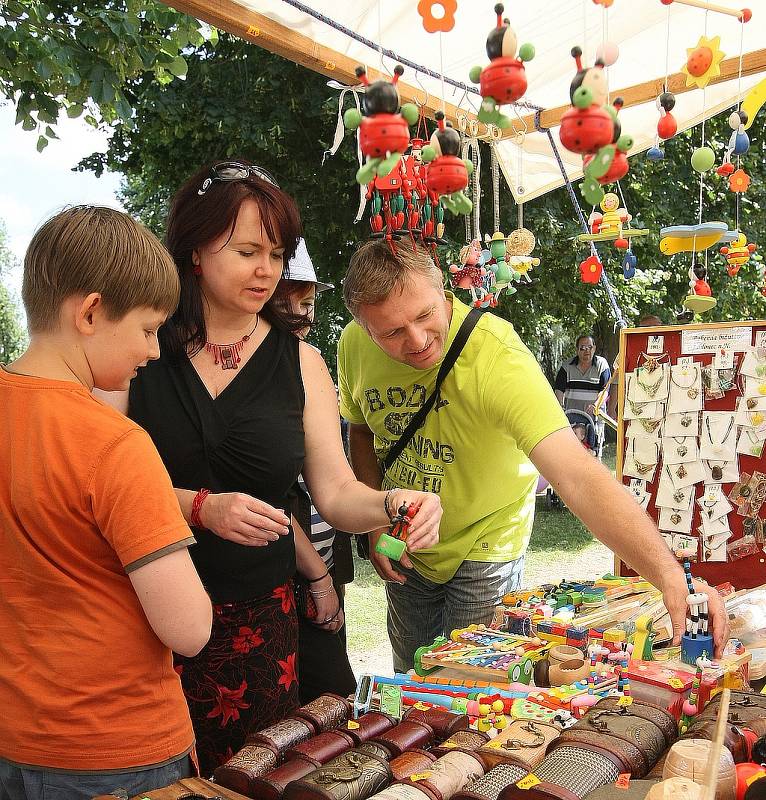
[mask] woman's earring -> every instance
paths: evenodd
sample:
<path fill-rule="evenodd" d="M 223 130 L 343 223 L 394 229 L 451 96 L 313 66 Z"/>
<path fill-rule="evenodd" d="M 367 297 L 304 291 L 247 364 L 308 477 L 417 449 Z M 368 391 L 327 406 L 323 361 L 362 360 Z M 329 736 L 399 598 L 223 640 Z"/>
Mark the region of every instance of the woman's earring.
<path fill-rule="evenodd" d="M 193 266 L 193 273 L 195 276 L 199 276 L 202 274 L 201 265 L 197 264 Z"/>

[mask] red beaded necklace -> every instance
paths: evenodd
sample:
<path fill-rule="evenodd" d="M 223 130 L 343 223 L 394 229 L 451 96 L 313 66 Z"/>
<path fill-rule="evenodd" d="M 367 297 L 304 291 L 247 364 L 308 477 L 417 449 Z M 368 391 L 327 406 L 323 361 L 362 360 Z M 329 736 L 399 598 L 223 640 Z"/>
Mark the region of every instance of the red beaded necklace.
<path fill-rule="evenodd" d="M 241 361 L 240 353 L 245 343 L 250 339 L 257 328 L 260 317 L 257 315 L 255 325 L 253 329 L 239 340 L 233 343 L 225 344 L 219 344 L 208 342 L 205 343 L 205 349 L 214 356 L 214 362 L 217 366 L 220 362 L 222 370 L 231 369 L 237 369 L 238 365 Z"/>

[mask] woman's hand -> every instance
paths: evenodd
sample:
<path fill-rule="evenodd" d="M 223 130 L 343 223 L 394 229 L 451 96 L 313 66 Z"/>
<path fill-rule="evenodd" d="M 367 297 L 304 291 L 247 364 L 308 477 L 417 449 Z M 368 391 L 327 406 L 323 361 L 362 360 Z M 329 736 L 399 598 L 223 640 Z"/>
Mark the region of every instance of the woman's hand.
<path fill-rule="evenodd" d="M 290 532 L 288 526 L 290 521 L 283 511 L 244 493 L 208 494 L 200 509 L 200 519 L 204 527 L 224 539 L 247 546 L 265 546 Z"/>
<path fill-rule="evenodd" d="M 321 580 L 309 583 L 309 591 L 317 610 L 316 618 L 311 622 L 327 632 L 335 633 L 340 630 L 344 623 L 344 613 L 340 605 L 340 601 L 329 575 Z"/>
<path fill-rule="evenodd" d="M 439 540 L 439 526 L 443 511 L 440 499 L 437 494 L 401 489 L 396 489 L 389 500 L 389 509 L 396 514 L 402 505 L 408 506 L 411 502 L 416 505 L 417 511 L 408 528 L 406 544 L 407 550 L 412 552 L 431 547 L 437 544 Z"/>

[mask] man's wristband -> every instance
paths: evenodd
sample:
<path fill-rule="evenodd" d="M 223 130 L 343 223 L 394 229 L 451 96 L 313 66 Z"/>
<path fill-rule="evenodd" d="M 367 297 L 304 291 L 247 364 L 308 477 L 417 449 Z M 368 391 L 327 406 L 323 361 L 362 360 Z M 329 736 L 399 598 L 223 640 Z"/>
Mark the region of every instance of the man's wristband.
<path fill-rule="evenodd" d="M 210 493 L 210 490 L 203 488 L 198 491 L 193 499 L 190 517 L 190 522 L 191 526 L 200 528 L 204 527 L 200 517 L 201 507 Z"/>
<path fill-rule="evenodd" d="M 394 515 L 391 510 L 390 505 L 390 500 L 397 489 L 393 488 L 387 491 L 384 500 L 384 508 L 387 515 L 390 521 L 393 521 Z"/>

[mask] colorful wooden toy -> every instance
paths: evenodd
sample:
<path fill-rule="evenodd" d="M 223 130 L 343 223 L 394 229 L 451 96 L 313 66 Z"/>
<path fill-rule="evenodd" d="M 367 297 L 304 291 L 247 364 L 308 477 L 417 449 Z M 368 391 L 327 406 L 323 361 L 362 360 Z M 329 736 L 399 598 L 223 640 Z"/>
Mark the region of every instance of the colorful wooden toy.
<path fill-rule="evenodd" d="M 459 157 L 461 142 L 460 134 L 445 122 L 443 112 L 439 111 L 435 116 L 438 126 L 431 138 L 429 145 L 422 148 L 421 155 L 422 161 L 428 165 L 426 173 L 426 187 L 449 210 L 456 214 L 469 214 L 472 209 L 472 202 L 463 191 L 468 185 L 470 176 L 474 168 L 472 162 Z"/>

